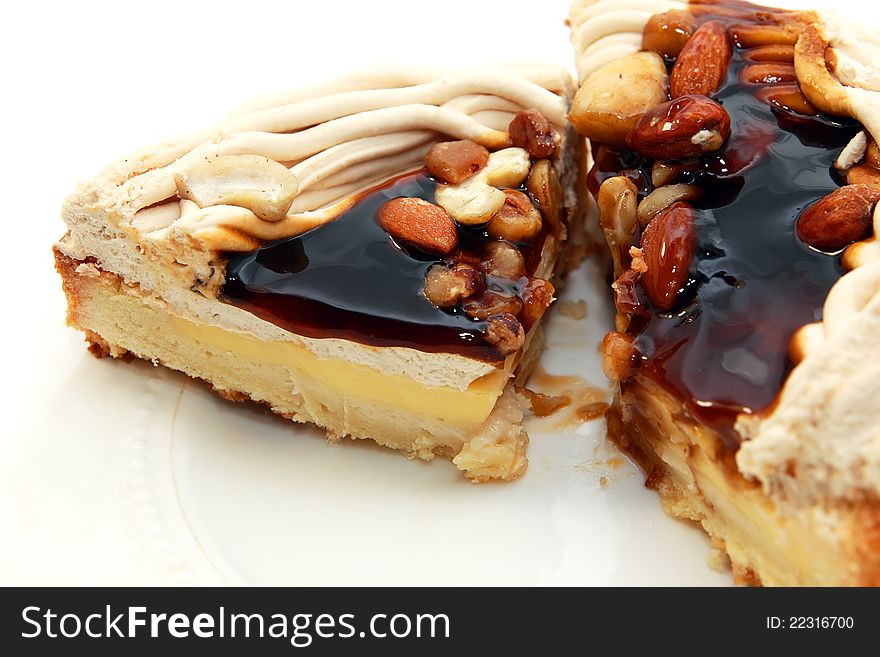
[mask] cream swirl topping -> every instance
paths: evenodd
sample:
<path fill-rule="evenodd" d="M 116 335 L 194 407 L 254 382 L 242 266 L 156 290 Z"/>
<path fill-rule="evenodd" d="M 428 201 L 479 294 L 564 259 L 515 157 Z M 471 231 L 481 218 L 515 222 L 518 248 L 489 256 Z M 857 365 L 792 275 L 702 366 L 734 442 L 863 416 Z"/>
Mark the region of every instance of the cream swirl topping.
<path fill-rule="evenodd" d="M 131 157 L 108 171 L 120 179 L 113 192 L 113 205 L 146 240 L 161 240 L 187 234 L 211 251 L 247 251 L 263 242 L 295 235 L 334 218 L 350 206 L 357 193 L 419 166 L 432 144 L 445 139 L 470 139 L 494 151 L 511 145 L 506 127 L 519 109 L 536 108 L 564 135 L 571 85 L 567 72 L 552 66 L 496 66 L 458 72 L 411 69 L 396 69 L 347 76 L 332 82 L 268 96 L 244 105 L 211 129 Z M 205 173 L 204 162 L 214 162 L 213 170 L 235 176 L 240 188 L 234 196 L 217 194 L 223 182 Z M 281 191 L 281 196 L 267 201 L 270 187 Z M 271 204 L 264 213 L 256 203 Z"/>

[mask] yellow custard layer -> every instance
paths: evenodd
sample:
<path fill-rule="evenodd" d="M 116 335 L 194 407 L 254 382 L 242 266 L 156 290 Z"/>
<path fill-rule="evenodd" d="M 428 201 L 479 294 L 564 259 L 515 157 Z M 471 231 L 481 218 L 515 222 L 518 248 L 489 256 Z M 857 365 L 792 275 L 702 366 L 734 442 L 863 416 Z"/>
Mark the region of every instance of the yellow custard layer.
<path fill-rule="evenodd" d="M 373 404 L 402 410 L 408 413 L 430 417 L 457 424 L 481 425 L 492 411 L 510 376 L 506 369 L 499 370 L 476 380 L 464 391 L 448 386 L 429 386 L 402 375 L 385 374 L 370 367 L 344 360 L 319 358 L 306 347 L 292 342 L 266 342 L 216 327 L 195 324 L 187 320 L 174 318 L 175 330 L 214 352 L 226 352 L 234 359 L 236 355 L 255 361 L 285 365 L 297 379 L 311 379 L 316 385 L 333 387 L 347 398 L 360 399 Z"/>

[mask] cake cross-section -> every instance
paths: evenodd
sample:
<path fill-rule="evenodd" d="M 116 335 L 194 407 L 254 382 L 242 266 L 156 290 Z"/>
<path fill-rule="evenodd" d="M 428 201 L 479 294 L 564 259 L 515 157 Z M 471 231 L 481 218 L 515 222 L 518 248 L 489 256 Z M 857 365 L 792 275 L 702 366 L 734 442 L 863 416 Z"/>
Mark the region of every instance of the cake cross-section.
<path fill-rule="evenodd" d="M 521 424 L 524 405 L 513 384 L 526 378 L 542 348 L 541 323 L 563 275 L 585 239 L 577 190 L 583 181 L 584 147 L 568 130 L 567 117 L 573 86 L 566 72 L 555 67 L 498 67 L 453 71 L 398 69 L 362 73 L 252 101 L 205 131 L 127 156 L 79 187 L 63 206 L 68 231 L 54 249 L 68 303 L 68 324 L 84 331 L 94 355 L 143 358 L 205 381 L 224 398 L 260 402 L 281 416 L 322 427 L 330 438 L 366 438 L 419 458 L 448 457 L 473 481 L 512 480 L 526 471 L 528 437 Z"/>

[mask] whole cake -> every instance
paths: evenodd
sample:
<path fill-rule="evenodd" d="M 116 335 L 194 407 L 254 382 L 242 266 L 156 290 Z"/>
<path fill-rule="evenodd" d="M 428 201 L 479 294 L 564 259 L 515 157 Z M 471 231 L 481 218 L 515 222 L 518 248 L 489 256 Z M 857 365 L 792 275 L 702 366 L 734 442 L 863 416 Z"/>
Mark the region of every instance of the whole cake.
<path fill-rule="evenodd" d="M 880 252 L 876 238 L 880 192 L 880 49 L 877 36 L 825 13 L 780 11 L 739 2 L 669 2 L 662 0 L 603 0 L 574 3 L 570 19 L 581 84 L 573 103 L 571 122 L 591 141 L 594 163 L 588 178 L 613 263 L 616 328 L 604 340 L 604 366 L 617 391 L 608 416 L 610 437 L 639 460 L 669 513 L 700 522 L 718 549 L 728 553 L 738 582 L 774 585 L 880 585 Z"/>

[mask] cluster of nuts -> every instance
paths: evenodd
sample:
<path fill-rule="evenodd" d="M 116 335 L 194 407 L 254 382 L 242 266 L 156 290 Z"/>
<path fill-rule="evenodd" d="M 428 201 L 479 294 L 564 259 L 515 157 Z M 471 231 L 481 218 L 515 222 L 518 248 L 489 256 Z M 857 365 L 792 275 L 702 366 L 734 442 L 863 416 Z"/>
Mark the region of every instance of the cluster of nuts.
<path fill-rule="evenodd" d="M 425 157 L 425 168 L 438 182 L 435 194 L 436 204 L 417 198 L 400 198 L 389 200 L 379 209 L 379 223 L 396 241 L 445 258 L 443 263 L 432 266 L 426 274 L 424 294 L 430 302 L 441 308 L 460 306 L 463 312 L 474 320 L 486 322 L 485 339 L 503 355 L 515 352 L 523 345 L 526 332 L 543 314 L 553 298 L 553 287 L 548 281 L 528 277 L 522 253 L 516 245 L 531 242 L 542 233 L 545 218 L 553 232 L 561 231 L 562 191 L 551 160 L 559 149 L 560 137 L 548 120 L 536 110 L 522 110 L 515 115 L 508 130 L 512 146 L 492 153 L 470 139 L 435 144 Z M 483 227 L 489 238 L 482 256 L 476 257 L 459 252 L 459 226 Z M 513 295 L 489 276 L 516 282 L 521 292 Z M 524 182 L 529 194 L 519 191 Z"/>
<path fill-rule="evenodd" d="M 424 289 L 425 296 L 433 304 L 442 308 L 458 306 L 473 320 L 486 322 L 486 339 L 504 356 L 522 347 L 526 333 L 542 316 L 553 299 L 554 287 L 542 278 L 528 278 L 522 254 L 514 245 L 503 241 L 489 241 L 481 260 L 462 255 L 456 262 L 434 264 L 427 272 Z M 505 279 L 520 288 L 519 294 L 512 291 L 513 285 L 502 286 L 497 279 Z"/>
<path fill-rule="evenodd" d="M 734 47 L 741 48 L 744 62 L 738 83 L 755 87 L 755 97 L 779 111 L 807 115 L 818 113 L 799 88 L 794 67 L 795 47 L 801 29 L 796 19 L 769 13 L 750 23 L 744 16 L 741 24 L 711 20 L 700 22 L 688 11 L 673 10 L 652 16 L 643 28 L 642 51 L 616 60 L 594 72 L 581 87 L 572 106 L 571 119 L 577 129 L 592 140 L 613 149 L 628 148 L 654 161 L 648 182 L 644 174 L 630 175 L 625 172 L 604 181 L 598 192 L 601 224 L 613 258 L 618 331 L 625 331 L 631 319 L 645 311 L 636 284 L 653 307 L 663 311 L 673 309 L 689 281 L 688 269 L 695 253 L 695 211 L 692 205 L 703 193 L 691 182 L 700 165 L 697 156 L 720 149 L 730 137 L 730 116 L 713 97 L 726 81 Z M 870 230 L 871 215 L 880 195 L 880 148 L 866 141 L 858 158 L 845 164 L 848 185 L 804 210 L 796 230 L 801 239 L 817 249 L 833 251 L 864 237 Z M 770 146 L 756 137 L 755 150 Z M 748 163 L 728 162 L 733 171 Z M 667 61 L 674 61 L 667 76 Z"/>

